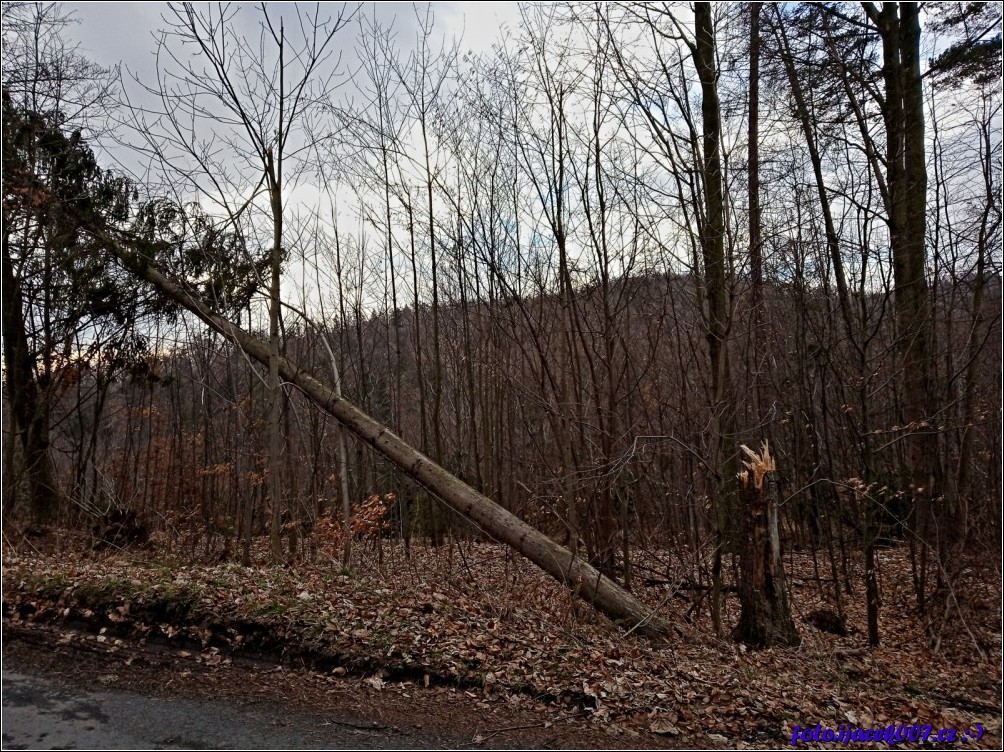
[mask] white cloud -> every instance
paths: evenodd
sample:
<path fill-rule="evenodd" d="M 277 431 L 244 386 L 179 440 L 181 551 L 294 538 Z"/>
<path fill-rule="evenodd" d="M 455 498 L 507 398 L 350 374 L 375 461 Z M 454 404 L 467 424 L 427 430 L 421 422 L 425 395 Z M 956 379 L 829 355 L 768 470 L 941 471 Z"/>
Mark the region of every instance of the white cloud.
<path fill-rule="evenodd" d="M 465 2 L 436 3 L 433 9 L 437 11 L 437 20 L 441 20 L 444 25 L 444 31 L 461 39 L 461 50 L 470 50 L 476 53 L 489 52 L 496 43 L 501 41 L 504 31 L 517 29 L 521 22 L 519 7 L 517 3 L 503 3 Z"/>

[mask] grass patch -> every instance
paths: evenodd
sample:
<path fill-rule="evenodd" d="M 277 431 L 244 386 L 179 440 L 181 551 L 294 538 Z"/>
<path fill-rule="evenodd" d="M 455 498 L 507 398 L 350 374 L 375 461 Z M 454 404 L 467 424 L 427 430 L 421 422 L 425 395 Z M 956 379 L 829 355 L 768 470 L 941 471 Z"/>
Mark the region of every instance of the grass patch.
<path fill-rule="evenodd" d="M 280 616 L 286 613 L 286 607 L 280 603 L 272 601 L 255 606 L 251 608 L 251 615 L 254 617 Z"/>

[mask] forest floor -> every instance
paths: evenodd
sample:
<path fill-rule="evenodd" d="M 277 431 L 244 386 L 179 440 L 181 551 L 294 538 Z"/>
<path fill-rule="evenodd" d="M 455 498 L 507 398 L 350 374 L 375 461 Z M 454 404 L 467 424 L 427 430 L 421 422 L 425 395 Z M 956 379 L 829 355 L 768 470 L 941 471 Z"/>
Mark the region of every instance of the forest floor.
<path fill-rule="evenodd" d="M 796 728 L 877 728 L 905 724 L 957 730 L 961 747 L 1001 747 L 1001 581 L 999 568 L 970 572 L 966 586 L 933 632 L 916 613 L 908 551 L 894 548 L 880 552 L 881 647 L 868 648 L 860 563 L 848 568 L 853 595 L 843 595 L 849 635 L 841 637 L 819 631 L 804 620 L 813 609 L 832 608 L 832 584 L 818 581 L 811 553 L 786 555 L 793 608 L 803 642 L 798 648 L 750 650 L 726 637 L 739 615 L 734 593 L 725 597 L 723 637 L 715 637 L 701 594 L 689 566 L 691 555 L 646 555 L 636 568 L 637 594 L 677 625 L 678 637 L 662 644 L 622 632 L 525 561 L 494 544 L 465 542 L 434 549 L 414 546 L 407 557 L 398 543 L 383 541 L 355 547 L 351 571 L 321 553 L 314 562 L 290 566 L 194 564 L 157 547 L 108 553 L 61 542 L 58 555 L 7 544 L 3 552 L 4 651 L 29 664 L 137 690 L 210 696 L 247 695 L 318 711 L 336 699 L 349 714 L 405 730 L 442 735 L 461 747 L 790 747 Z M 981 737 L 962 743 L 965 731 Z M 803 741 L 798 746 L 837 746 Z"/>

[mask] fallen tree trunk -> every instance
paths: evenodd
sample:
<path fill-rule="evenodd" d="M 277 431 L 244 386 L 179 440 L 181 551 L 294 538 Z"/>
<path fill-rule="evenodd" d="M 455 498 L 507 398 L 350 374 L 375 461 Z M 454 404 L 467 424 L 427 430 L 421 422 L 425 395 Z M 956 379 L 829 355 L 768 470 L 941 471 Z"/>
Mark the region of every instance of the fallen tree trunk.
<path fill-rule="evenodd" d="M 620 625 L 650 637 L 668 637 L 672 627 L 639 600 L 573 553 L 468 485 L 415 449 L 384 426 L 285 357 L 279 357 L 279 371 L 282 377 L 298 387 L 316 404 L 334 417 L 351 432 L 393 463 L 402 471 L 493 538 L 512 547 L 544 571 Z M 197 296 L 171 280 L 160 271 L 123 250 L 121 242 L 109 242 L 110 249 L 127 267 L 241 347 L 250 356 L 264 365 L 269 361 L 269 346 L 216 312 Z"/>

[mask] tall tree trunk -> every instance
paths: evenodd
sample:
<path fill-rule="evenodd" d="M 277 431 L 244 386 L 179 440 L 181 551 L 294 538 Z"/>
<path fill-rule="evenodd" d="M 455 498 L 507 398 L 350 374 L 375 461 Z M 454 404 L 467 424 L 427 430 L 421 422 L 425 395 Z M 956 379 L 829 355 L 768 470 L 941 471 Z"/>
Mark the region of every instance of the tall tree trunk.
<path fill-rule="evenodd" d="M 727 306 L 725 276 L 724 225 L 724 202 L 720 155 L 721 123 L 715 60 L 715 42 L 711 4 L 706 2 L 695 3 L 696 42 L 694 56 L 702 94 L 703 152 L 703 179 L 706 214 L 701 240 L 707 310 L 705 319 L 711 375 L 712 443 L 711 467 L 717 477 L 712 480 L 718 539 L 713 567 L 712 613 L 716 631 L 720 630 L 721 557 L 725 547 L 733 545 L 735 538 L 733 509 L 728 490 L 732 475 L 727 468 L 725 441 L 726 425 L 732 412 L 727 393 L 729 377 L 726 342 L 727 330 Z"/>
<path fill-rule="evenodd" d="M 894 297 L 897 347 L 903 393 L 902 424 L 907 429 L 904 473 L 914 499 L 915 532 L 925 550 L 930 546 L 932 501 L 936 495 L 941 463 L 934 434 L 927 418 L 936 412 L 931 382 L 929 306 L 926 273 L 926 200 L 927 182 L 922 79 L 920 73 L 920 25 L 918 3 L 884 2 L 880 11 L 867 1 L 863 6 L 870 19 L 876 24 L 882 41 L 885 100 L 882 110 L 886 131 L 886 161 L 887 209 L 895 286 Z M 919 608 L 924 609 L 925 595 L 922 575 L 917 594 Z M 954 499 L 945 499 L 949 517 L 955 506 Z"/>
<path fill-rule="evenodd" d="M 2 283 L 2 314 L 4 367 L 9 399 L 24 453 L 24 461 L 29 483 L 30 507 L 33 518 L 39 525 L 53 522 L 59 510 L 60 495 L 49 451 L 48 407 L 44 398 L 39 392 L 28 347 L 22 296 L 14 274 L 14 268 L 10 253 L 8 227 L 3 234 Z"/>
<path fill-rule="evenodd" d="M 985 325 L 984 304 L 986 276 L 994 201 L 992 146 L 990 128 L 983 128 L 981 148 L 985 189 L 985 207 L 981 216 L 977 242 L 977 263 L 973 285 L 973 316 L 966 349 L 967 363 L 963 397 L 962 430 L 955 484 L 960 506 L 953 535 L 957 546 L 961 549 L 966 543 L 968 523 L 968 507 L 971 494 L 975 426 L 979 354 Z M 960 549 L 955 558 L 961 567 L 963 561 Z"/>
<path fill-rule="evenodd" d="M 840 248 L 840 240 L 834 219 L 830 200 L 827 194 L 823 171 L 823 162 L 804 90 L 798 76 L 795 62 L 779 10 L 775 6 L 774 32 L 780 46 L 780 52 L 795 105 L 795 114 L 799 121 L 813 171 L 820 208 L 822 213 L 828 254 L 832 264 L 840 308 L 849 342 L 855 344 L 851 323 L 853 315 L 849 291 Z"/>
<path fill-rule="evenodd" d="M 269 339 L 268 380 L 269 406 L 267 427 L 268 435 L 268 456 L 269 492 L 271 499 L 270 542 L 271 557 L 274 563 L 283 559 L 281 532 L 282 493 L 281 462 L 282 442 L 281 421 L 282 399 L 279 374 L 279 327 L 281 283 L 282 203 L 280 178 L 270 149 L 267 166 L 270 198 L 273 223 L 273 244 L 271 258 L 271 273 L 269 303 Z"/>
<path fill-rule="evenodd" d="M 762 316 L 761 303 L 763 272 L 761 229 L 762 222 L 759 198 L 760 187 L 759 164 L 759 68 L 761 43 L 760 38 L 760 16 L 762 3 L 752 1 L 749 5 L 750 21 L 749 87 L 748 139 L 748 190 L 749 212 L 749 244 L 753 313 L 754 319 L 753 334 L 757 335 Z M 756 352 L 756 341 L 751 348 Z"/>
<path fill-rule="evenodd" d="M 343 541 L 341 556 L 341 563 L 343 568 L 349 567 L 351 562 L 352 535 L 351 526 L 351 505 L 348 482 L 348 458 L 345 432 L 344 428 L 339 427 L 338 432 L 336 460 L 336 472 L 338 479 Z M 334 396 L 338 399 L 342 399 L 341 371 L 334 353 L 327 339 L 327 335 L 322 333 L 321 340 L 328 352 L 332 372 Z"/>

